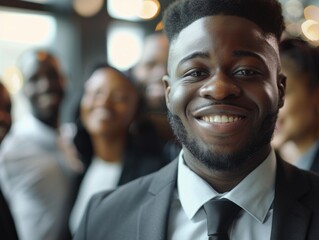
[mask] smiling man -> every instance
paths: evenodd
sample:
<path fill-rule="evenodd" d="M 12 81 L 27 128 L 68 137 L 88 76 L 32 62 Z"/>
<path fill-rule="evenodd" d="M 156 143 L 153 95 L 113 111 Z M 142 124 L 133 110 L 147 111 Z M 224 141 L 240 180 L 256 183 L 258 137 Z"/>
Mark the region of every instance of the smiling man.
<path fill-rule="evenodd" d="M 23 240 L 64 239 L 72 238 L 67 227 L 68 215 L 71 210 L 72 195 L 75 188 L 75 181 L 78 173 L 69 154 L 64 150 L 67 146 L 63 140 L 60 119 L 60 110 L 62 106 L 65 89 L 63 72 L 57 57 L 43 49 L 30 49 L 21 56 L 19 63 L 19 68 L 24 79 L 23 93 L 25 94 L 26 100 L 30 105 L 30 112 L 15 120 L 9 133 L 1 144 L 0 165 L 0 180 L 3 193 L 8 202 L 16 226 L 19 239 Z"/>
<path fill-rule="evenodd" d="M 281 5 L 275 0 L 178 0 L 166 10 L 164 17 L 165 30 L 170 43 L 168 65 L 168 75 L 163 78 L 170 123 L 183 148 L 178 158 L 173 162 L 156 173 L 137 180 L 111 193 L 102 193 L 92 198 L 76 239 L 119 239 L 158 240 L 162 239 L 183 240 L 205 239 L 216 240 L 225 239 L 240 240 L 285 240 L 318 239 L 319 233 L 319 180 L 318 176 L 299 170 L 277 158 L 270 144 L 278 112 L 284 103 L 285 77 L 281 73 L 278 46 L 284 26 Z M 217 226 L 218 220 L 213 220 L 221 212 L 228 214 L 220 217 L 228 220 Z"/>

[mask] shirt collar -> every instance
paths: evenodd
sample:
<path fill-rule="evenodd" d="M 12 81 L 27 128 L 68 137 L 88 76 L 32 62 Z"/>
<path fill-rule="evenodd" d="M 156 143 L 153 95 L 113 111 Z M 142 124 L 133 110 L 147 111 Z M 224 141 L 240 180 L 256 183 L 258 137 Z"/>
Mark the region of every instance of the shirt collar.
<path fill-rule="evenodd" d="M 202 206 L 204 204 L 211 199 L 224 197 L 232 201 L 238 205 L 259 222 L 264 222 L 268 212 L 271 207 L 274 197 L 274 188 L 276 169 L 276 159 L 274 151 L 272 151 L 263 163 L 262 163 L 233 189 L 229 192 L 221 194 L 217 192 L 205 181 L 185 165 L 183 158 L 183 151 L 180 152 L 179 159 L 178 168 L 177 187 L 179 198 L 182 206 L 188 218 L 192 219 Z"/>
<path fill-rule="evenodd" d="M 22 136 L 26 135 L 28 137 L 32 136 L 33 138 L 38 140 L 41 144 L 43 144 L 54 147 L 55 148 L 58 135 L 58 131 L 54 129 L 49 127 L 30 114 L 27 114 L 25 117 L 19 120 L 14 124 L 12 133 L 13 132 L 14 132 L 19 135 Z"/>

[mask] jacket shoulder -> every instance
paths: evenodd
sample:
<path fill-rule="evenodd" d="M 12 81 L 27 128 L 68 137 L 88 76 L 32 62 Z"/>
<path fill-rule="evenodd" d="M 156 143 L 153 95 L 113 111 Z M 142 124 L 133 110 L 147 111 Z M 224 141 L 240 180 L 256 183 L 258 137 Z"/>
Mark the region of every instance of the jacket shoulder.
<path fill-rule="evenodd" d="M 95 194 L 91 199 L 89 203 L 77 233 L 75 239 L 98 239 L 108 239 L 107 237 L 115 239 L 129 239 L 126 234 L 130 234 L 126 231 L 129 227 L 131 234 L 136 234 L 136 222 L 139 218 L 143 207 L 153 201 L 159 195 L 164 195 L 169 198 L 174 189 L 176 182 L 176 177 L 177 161 L 172 162 L 160 170 L 132 181 L 119 187 L 113 191 L 108 191 Z M 111 226 L 116 226 L 115 228 Z"/>

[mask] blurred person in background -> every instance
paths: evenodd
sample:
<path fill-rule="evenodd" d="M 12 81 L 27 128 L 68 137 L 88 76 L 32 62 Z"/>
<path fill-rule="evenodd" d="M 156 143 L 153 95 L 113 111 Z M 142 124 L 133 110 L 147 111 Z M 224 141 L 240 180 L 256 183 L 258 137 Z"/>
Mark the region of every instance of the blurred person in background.
<path fill-rule="evenodd" d="M 0 78 L 0 150 L 1 148 L 1 143 L 4 138 L 9 131 L 11 127 L 12 120 L 11 115 L 11 101 L 10 94 L 2 83 Z M 17 240 L 18 238 L 14 222 L 9 208 L 5 198 L 0 187 L 0 230 L 1 238 L 8 240 Z M 1 181 L 0 184 L 1 187 Z"/>
<path fill-rule="evenodd" d="M 275 134 L 272 143 L 277 149 L 278 153 L 286 160 L 305 170 L 310 170 L 319 173 L 319 49 L 312 46 L 303 40 L 299 39 L 285 39 L 280 44 L 280 52 L 283 72 L 287 77 L 285 103 L 283 108 L 279 111 L 279 115 L 277 121 Z"/>
<path fill-rule="evenodd" d="M 10 130 L 12 122 L 11 112 L 11 108 L 12 102 L 11 104 L 11 99 L 10 95 L 8 91 L 1 81 L 1 78 L 0 80 L 0 126 L 0 144 L 1 144 L 4 138 Z"/>
<path fill-rule="evenodd" d="M 143 99 L 143 108 L 142 106 L 143 120 L 140 124 L 139 128 L 141 136 L 145 136 L 146 142 L 150 143 L 147 149 L 152 152 L 160 154 L 169 161 L 173 159 L 177 156 L 181 146 L 176 141 L 166 116 L 167 115 L 167 111 L 165 103 L 165 96 L 162 78 L 167 72 L 168 51 L 169 45 L 167 38 L 163 32 L 153 32 L 145 37 L 143 48 L 142 55 L 138 62 L 130 71 L 130 75 L 136 82 L 140 93 Z"/>
<path fill-rule="evenodd" d="M 23 92 L 30 105 L 30 113 L 22 119 L 17 120 L 2 145 L 0 161 L 0 179 L 3 192 L 7 200 L 15 222 L 20 240 L 51 240 L 70 239 L 71 235 L 67 225 L 71 206 L 71 202 L 74 186 L 74 178 L 79 173 L 74 158 L 65 151 L 62 135 L 59 130 L 60 124 L 60 112 L 65 90 L 65 80 L 58 59 L 51 53 L 45 50 L 30 50 L 22 55 L 18 62 L 24 81 Z"/>
<path fill-rule="evenodd" d="M 148 154 L 144 146 L 139 137 L 135 135 L 134 125 L 138 118 L 140 99 L 136 87 L 133 82 L 129 79 L 120 71 L 106 64 L 100 64 L 95 69 L 90 77 L 85 84 L 83 94 L 80 105 L 80 121 L 78 121 L 79 131 L 76 137 L 75 142 L 83 161 L 86 165 L 87 169 L 80 186 L 78 196 L 71 215 L 70 222 L 71 232 L 76 231 L 88 202 L 91 197 L 96 193 L 103 190 L 111 190 L 134 179 L 155 171 L 159 169 L 167 163 L 158 156 Z"/>
<path fill-rule="evenodd" d="M 167 38 L 164 33 L 160 32 L 154 32 L 146 37 L 143 45 L 143 49 L 141 57 L 136 65 L 132 69 L 132 74 L 139 87 L 144 91 L 143 95 L 146 101 L 146 109 L 153 113 L 162 113 L 165 108 L 165 104 L 164 99 L 165 95 L 162 81 L 162 77 L 167 73 L 168 47 L 169 47 Z"/>

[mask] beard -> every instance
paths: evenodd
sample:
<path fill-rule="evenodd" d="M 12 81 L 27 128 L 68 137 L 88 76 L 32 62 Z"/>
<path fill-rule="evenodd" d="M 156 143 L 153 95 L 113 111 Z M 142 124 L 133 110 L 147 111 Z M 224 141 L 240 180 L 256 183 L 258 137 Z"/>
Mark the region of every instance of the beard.
<path fill-rule="evenodd" d="M 250 158 L 264 146 L 270 144 L 273 134 L 278 114 L 278 110 L 274 112 L 267 115 L 264 119 L 258 131 L 254 132 L 245 146 L 240 150 L 233 152 L 220 152 L 216 151 L 212 152 L 203 148 L 200 144 L 198 140 L 189 136 L 186 129 L 181 120 L 177 115 L 173 115 L 169 110 L 168 115 L 169 122 L 179 142 L 190 151 L 190 153 L 210 170 L 224 171 L 228 171 L 233 170 L 237 168 Z"/>

